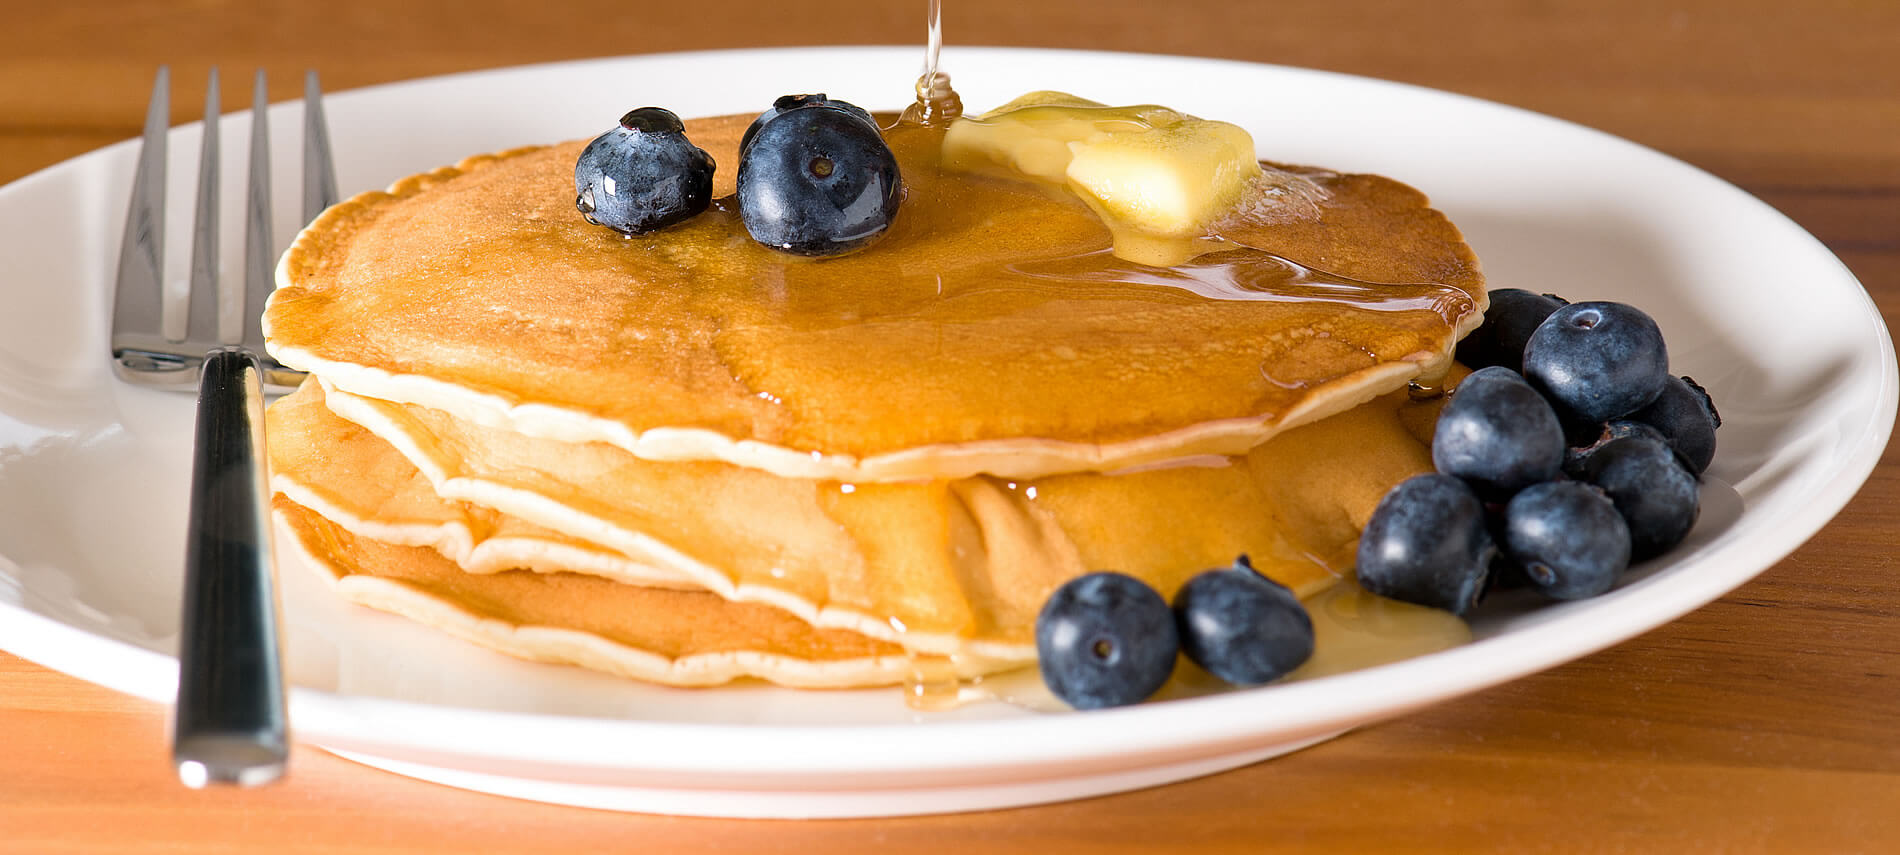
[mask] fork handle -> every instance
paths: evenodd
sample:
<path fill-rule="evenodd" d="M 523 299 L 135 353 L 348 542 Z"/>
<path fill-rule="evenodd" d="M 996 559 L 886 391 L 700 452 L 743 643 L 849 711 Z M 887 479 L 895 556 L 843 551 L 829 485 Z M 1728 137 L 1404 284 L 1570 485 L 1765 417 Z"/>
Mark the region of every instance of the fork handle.
<path fill-rule="evenodd" d="M 209 783 L 262 784 L 282 775 L 288 750 L 267 511 L 261 370 L 257 357 L 240 347 L 212 350 L 203 364 L 198 403 L 173 745 L 174 762 L 181 779 L 193 788 Z"/>

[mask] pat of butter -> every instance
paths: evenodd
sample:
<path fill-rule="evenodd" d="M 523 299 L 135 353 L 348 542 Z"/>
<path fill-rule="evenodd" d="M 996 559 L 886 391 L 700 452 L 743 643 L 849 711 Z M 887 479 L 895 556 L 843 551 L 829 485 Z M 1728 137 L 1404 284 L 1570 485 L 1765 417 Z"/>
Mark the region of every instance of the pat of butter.
<path fill-rule="evenodd" d="M 1197 118 L 1157 105 L 1112 107 L 1060 92 L 1033 92 L 980 116 L 960 118 L 947 130 L 943 145 L 943 163 L 952 170 L 1014 175 L 1074 192 L 1104 219 L 1115 239 L 1117 255 L 1144 263 L 1171 264 L 1195 254 L 1184 244 L 1207 236 L 1213 223 L 1240 205 L 1252 181 L 1262 176 L 1250 134 L 1236 125 Z"/>

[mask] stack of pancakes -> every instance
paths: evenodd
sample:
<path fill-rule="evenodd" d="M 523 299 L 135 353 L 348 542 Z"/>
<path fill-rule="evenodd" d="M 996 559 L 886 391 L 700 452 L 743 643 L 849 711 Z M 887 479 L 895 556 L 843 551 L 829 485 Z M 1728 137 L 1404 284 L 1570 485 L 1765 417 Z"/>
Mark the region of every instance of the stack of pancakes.
<path fill-rule="evenodd" d="M 1104 225 L 1081 203 L 1008 179 L 937 174 L 929 128 L 889 134 L 907 180 L 904 207 L 890 233 L 867 250 L 827 260 L 791 258 L 752 243 L 729 202 L 738 141 L 750 116 L 688 121 L 688 135 L 720 164 L 714 209 L 663 232 L 631 238 L 586 223 L 573 207 L 576 143 L 479 157 L 346 201 L 323 214 L 284 257 L 265 321 L 272 356 L 313 376 L 269 411 L 268 432 L 281 546 L 327 572 L 344 598 L 401 614 L 519 657 L 576 664 L 672 685 L 709 685 L 749 676 L 806 688 L 902 682 L 920 657 L 945 657 L 962 677 L 1033 663 L 1035 615 L 1051 590 L 1084 571 L 1113 569 L 1143 578 L 1167 596 L 1191 575 L 1248 554 L 1260 570 L 1303 593 L 1321 590 L 1348 572 L 1358 531 L 1387 487 L 1430 466 L 1423 416 L 1405 394 L 1406 381 L 1446 371 L 1454 342 L 1477 324 L 1484 297 L 1475 260 L 1454 227 L 1414 190 L 1381 177 L 1300 170 L 1326 192 L 1315 214 L 1239 216 L 1220 225 L 1220 249 L 1174 269 L 1116 260 Z"/>

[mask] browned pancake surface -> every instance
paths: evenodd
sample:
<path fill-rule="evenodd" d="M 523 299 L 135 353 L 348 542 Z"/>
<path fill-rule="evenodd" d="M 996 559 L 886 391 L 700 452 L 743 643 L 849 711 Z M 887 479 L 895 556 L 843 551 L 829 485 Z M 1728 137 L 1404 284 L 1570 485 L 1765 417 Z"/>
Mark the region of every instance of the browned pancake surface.
<path fill-rule="evenodd" d="M 1110 256 L 1107 230 L 1081 203 L 999 178 L 940 181 L 927 165 L 935 137 L 915 130 L 891 138 L 906 167 L 907 201 L 891 233 L 864 252 L 823 260 L 794 259 L 747 239 L 729 198 L 679 227 L 632 239 L 586 223 L 574 209 L 573 164 L 581 143 L 482 158 L 346 202 L 320 218 L 286 258 L 267 318 L 273 352 L 290 363 L 321 369 L 343 389 L 404 400 L 366 377 L 426 377 L 512 405 L 534 404 L 639 432 L 660 428 L 693 428 L 791 450 L 853 457 L 1022 439 L 1100 449 L 1229 419 L 1248 422 L 1239 439 L 1183 451 L 1241 451 L 1330 393 L 1344 396 L 1319 416 L 1394 386 L 1393 364 L 1442 363 L 1461 327 L 1474 325 L 1482 291 L 1475 262 L 1456 230 L 1415 189 L 1375 176 L 1310 173 L 1330 193 L 1316 222 L 1233 226 L 1230 238 L 1338 275 L 1390 285 L 1373 288 L 1296 281 L 1263 250 L 1236 248 L 1170 271 L 1130 264 Z M 745 116 L 689 122 L 691 137 L 721 163 L 716 193 L 730 192 Z M 1082 452 L 1032 467 L 1038 473 L 1100 468 L 1116 459 Z M 926 466 L 892 476 L 930 476 Z"/>

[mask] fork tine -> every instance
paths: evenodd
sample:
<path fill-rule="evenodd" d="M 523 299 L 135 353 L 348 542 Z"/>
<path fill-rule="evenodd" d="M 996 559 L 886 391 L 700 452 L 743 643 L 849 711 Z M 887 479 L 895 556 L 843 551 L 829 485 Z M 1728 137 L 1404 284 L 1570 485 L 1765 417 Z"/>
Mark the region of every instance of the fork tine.
<path fill-rule="evenodd" d="M 303 213 L 302 222 L 306 226 L 323 210 L 336 202 L 338 197 L 333 161 L 317 71 L 307 70 L 305 79 Z"/>
<path fill-rule="evenodd" d="M 184 340 L 207 342 L 217 338 L 220 309 L 219 290 L 219 205 L 220 142 L 219 121 L 221 111 L 218 69 L 214 66 L 210 71 L 207 87 L 193 231 L 190 286 L 188 298 L 188 320 Z"/>
<path fill-rule="evenodd" d="M 112 345 L 116 365 L 135 362 L 142 366 L 154 362 L 147 354 L 162 349 L 163 262 L 167 127 L 169 120 L 169 67 L 160 65 L 154 81 L 144 125 L 143 134 L 122 241 L 115 286 Z"/>
<path fill-rule="evenodd" d="M 275 259 L 272 250 L 269 140 L 268 119 L 268 92 L 265 72 L 260 69 L 255 76 L 247 205 L 244 292 L 241 300 L 243 323 L 236 335 L 226 339 L 226 343 L 254 342 L 256 351 L 262 351 L 261 311 L 273 287 L 272 269 Z"/>

